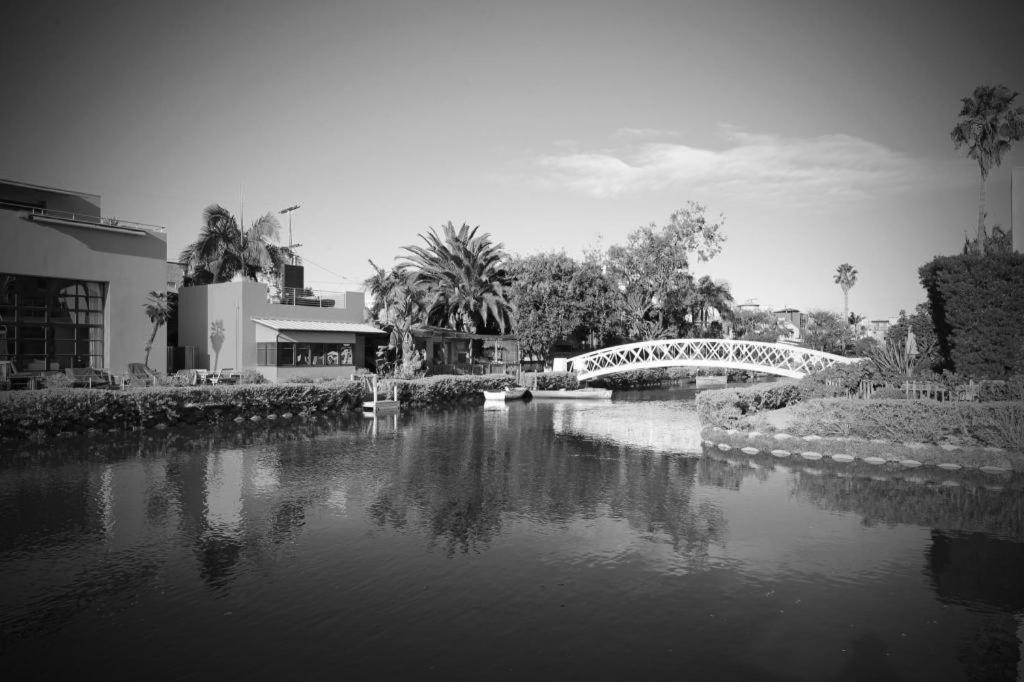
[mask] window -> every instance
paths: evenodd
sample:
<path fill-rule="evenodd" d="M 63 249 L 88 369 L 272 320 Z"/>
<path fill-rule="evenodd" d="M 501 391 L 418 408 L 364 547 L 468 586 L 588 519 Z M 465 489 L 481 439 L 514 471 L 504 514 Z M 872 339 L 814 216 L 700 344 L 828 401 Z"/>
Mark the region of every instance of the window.
<path fill-rule="evenodd" d="M 284 342 L 272 343 L 262 343 L 257 343 L 257 365 L 262 366 L 279 366 L 283 367 L 298 366 L 328 366 L 353 365 L 353 344 L 288 343 Z"/>
<path fill-rule="evenodd" d="M 19 370 L 30 371 L 58 370 L 74 367 L 104 367 L 104 306 L 106 287 L 105 283 L 6 274 L 0 273 L 0 358 L 14 361 Z"/>

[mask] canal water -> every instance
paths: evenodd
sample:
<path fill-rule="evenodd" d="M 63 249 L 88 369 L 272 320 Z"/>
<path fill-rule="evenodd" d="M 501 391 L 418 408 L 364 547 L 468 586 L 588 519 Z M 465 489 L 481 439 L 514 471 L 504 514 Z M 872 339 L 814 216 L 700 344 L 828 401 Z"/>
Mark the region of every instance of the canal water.
<path fill-rule="evenodd" d="M 702 447 L 690 390 L 617 393 L 614 402 L 537 401 L 406 413 L 375 420 L 358 415 L 99 437 L 39 445 L 5 445 L 0 464 L 0 666 L 4 679 L 295 680 L 1018 680 L 1024 669 L 1024 481 L 1011 477 L 753 457 Z"/>

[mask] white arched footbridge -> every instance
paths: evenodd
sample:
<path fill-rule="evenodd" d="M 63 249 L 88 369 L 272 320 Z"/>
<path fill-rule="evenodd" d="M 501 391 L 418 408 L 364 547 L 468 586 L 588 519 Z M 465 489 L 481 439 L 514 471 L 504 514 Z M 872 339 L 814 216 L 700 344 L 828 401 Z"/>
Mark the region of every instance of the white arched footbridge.
<path fill-rule="evenodd" d="M 732 369 L 766 373 L 795 378 L 839 364 L 849 364 L 858 360 L 789 344 L 723 339 L 675 339 L 646 341 L 606 348 L 576 356 L 570 359 L 568 369 L 575 372 L 581 381 L 625 371 L 666 367 L 687 367 Z"/>

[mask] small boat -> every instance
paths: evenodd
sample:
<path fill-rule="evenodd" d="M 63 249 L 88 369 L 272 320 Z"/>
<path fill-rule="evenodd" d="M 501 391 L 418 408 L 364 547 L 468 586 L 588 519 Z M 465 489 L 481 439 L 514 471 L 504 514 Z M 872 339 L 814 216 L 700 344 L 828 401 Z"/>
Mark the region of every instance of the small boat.
<path fill-rule="evenodd" d="M 583 399 L 610 399 L 612 396 L 612 389 L 585 388 L 583 389 L 533 390 L 531 392 L 532 397 L 537 398 Z"/>
<path fill-rule="evenodd" d="M 498 400 L 505 401 L 522 399 L 528 393 L 528 389 L 521 387 L 512 387 L 499 391 L 483 391 L 485 400 Z"/>

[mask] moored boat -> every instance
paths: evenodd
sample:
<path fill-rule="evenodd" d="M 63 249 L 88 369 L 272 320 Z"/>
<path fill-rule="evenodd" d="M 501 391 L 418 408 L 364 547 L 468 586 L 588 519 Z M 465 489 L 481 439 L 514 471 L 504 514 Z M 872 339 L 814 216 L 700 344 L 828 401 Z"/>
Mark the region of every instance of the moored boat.
<path fill-rule="evenodd" d="M 573 399 L 610 399 L 612 396 L 612 389 L 586 388 L 582 389 L 539 390 L 532 390 L 531 394 L 533 398 L 550 398 Z"/>
<path fill-rule="evenodd" d="M 528 389 L 521 387 L 512 387 L 499 391 L 482 391 L 486 400 L 498 400 L 505 401 L 523 399 L 528 392 Z"/>

